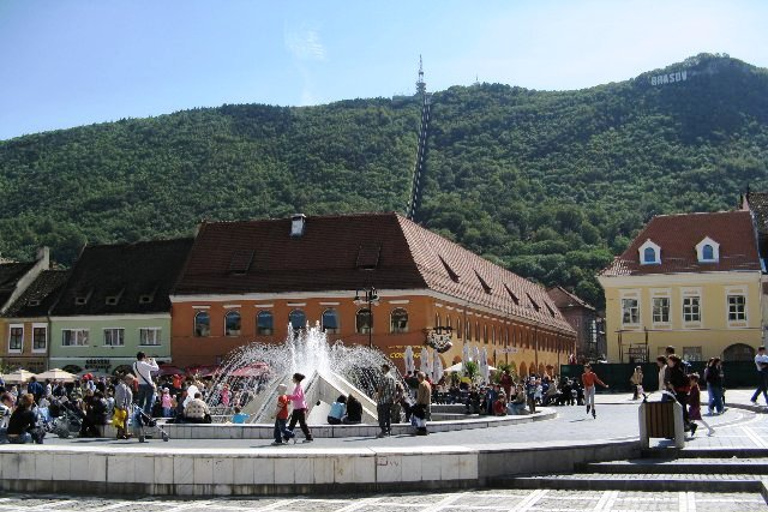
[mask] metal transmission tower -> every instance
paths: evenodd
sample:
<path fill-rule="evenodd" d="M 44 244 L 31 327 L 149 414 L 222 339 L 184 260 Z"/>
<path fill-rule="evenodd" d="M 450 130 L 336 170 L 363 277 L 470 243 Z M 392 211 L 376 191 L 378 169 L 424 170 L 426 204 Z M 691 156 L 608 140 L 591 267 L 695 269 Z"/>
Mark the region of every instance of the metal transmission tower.
<path fill-rule="evenodd" d="M 406 213 L 407 218 L 411 220 L 415 220 L 421 202 L 422 196 L 423 177 L 425 168 L 425 161 L 427 145 L 427 140 L 430 118 L 431 96 L 426 90 L 426 84 L 424 80 L 423 63 L 420 55 L 419 64 L 418 80 L 416 83 L 416 96 L 422 102 L 421 115 L 421 123 L 418 142 L 418 152 L 411 187 L 411 191 Z"/>

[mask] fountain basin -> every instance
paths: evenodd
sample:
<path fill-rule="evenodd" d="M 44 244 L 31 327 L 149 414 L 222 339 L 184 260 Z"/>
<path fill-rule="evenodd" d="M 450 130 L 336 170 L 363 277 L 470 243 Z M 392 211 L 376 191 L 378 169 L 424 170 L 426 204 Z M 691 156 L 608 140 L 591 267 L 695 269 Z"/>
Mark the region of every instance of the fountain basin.
<path fill-rule="evenodd" d="M 274 424 L 233 424 L 229 423 L 207 424 L 176 424 L 170 423 L 162 426 L 173 439 L 273 439 Z M 509 416 L 472 416 L 461 419 L 428 422 L 428 430 L 434 433 L 512 425 L 554 419 L 557 413 L 552 408 L 539 408 L 536 414 Z M 309 424 L 314 438 L 376 437 L 380 430 L 377 424 L 366 423 L 354 425 Z M 407 423 L 392 424 L 392 436 L 411 435 L 415 429 Z M 297 426 L 297 435 L 300 440 L 302 435 Z"/>

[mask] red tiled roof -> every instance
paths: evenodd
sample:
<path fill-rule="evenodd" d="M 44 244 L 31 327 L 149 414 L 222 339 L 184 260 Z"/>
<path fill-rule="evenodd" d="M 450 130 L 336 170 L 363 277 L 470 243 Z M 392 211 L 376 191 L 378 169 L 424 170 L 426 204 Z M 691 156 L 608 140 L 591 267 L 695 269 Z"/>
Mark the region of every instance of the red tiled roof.
<path fill-rule="evenodd" d="M 604 276 L 637 275 L 691 272 L 760 271 L 761 267 L 757 247 L 756 236 L 750 212 L 745 211 L 683 214 L 677 215 L 665 215 L 654 217 L 629 246 L 626 251 L 600 273 Z M 699 263 L 695 246 L 707 236 L 719 244 L 719 261 L 711 263 Z M 648 239 L 661 248 L 661 264 L 640 264 L 639 249 Z"/>
<path fill-rule="evenodd" d="M 356 289 L 371 286 L 381 289 L 407 290 L 428 288 L 466 302 L 541 323 L 563 330 L 572 331 L 543 288 L 492 263 L 394 213 L 378 213 L 337 216 L 306 217 L 306 232 L 300 237 L 290 237 L 291 219 L 233 222 L 203 223 L 199 231 L 185 269 L 175 288 L 175 295 L 309 292 Z M 517 296 L 520 304 L 516 305 L 508 290 Z M 367 271 L 360 266 L 375 266 Z M 538 305 L 539 311 L 535 310 L 531 300 Z"/>

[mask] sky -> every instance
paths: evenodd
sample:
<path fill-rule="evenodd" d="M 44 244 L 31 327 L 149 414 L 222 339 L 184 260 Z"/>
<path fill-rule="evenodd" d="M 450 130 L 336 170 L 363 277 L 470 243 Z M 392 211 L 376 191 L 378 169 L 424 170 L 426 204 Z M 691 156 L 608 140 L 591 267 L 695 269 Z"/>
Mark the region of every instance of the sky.
<path fill-rule="evenodd" d="M 424 63 L 425 81 L 430 92 L 479 82 L 500 83 L 542 90 L 571 90 L 625 80 L 703 52 L 722 53 L 760 67 L 768 67 L 768 1 L 762 0 L 439 0 L 410 1 L 318 0 L 0 0 L 0 140 L 38 132 L 121 119 L 155 116 L 191 108 L 250 103 L 290 106 L 314 105 L 347 99 L 413 94 L 421 54 Z"/>

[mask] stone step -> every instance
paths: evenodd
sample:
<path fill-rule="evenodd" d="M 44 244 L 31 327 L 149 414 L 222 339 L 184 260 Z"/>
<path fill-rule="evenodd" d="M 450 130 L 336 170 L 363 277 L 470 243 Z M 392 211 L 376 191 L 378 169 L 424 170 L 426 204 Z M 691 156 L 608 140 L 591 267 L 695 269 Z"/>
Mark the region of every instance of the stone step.
<path fill-rule="evenodd" d="M 688 474 L 571 474 L 565 475 L 555 474 L 549 475 L 492 479 L 487 484 L 492 488 L 525 489 L 545 489 L 579 491 L 608 491 L 613 490 L 624 491 L 659 492 L 713 492 L 717 493 L 734 492 L 757 492 L 762 494 L 766 493 L 766 485 L 763 480 L 765 475 L 743 474 L 736 475 Z"/>
<path fill-rule="evenodd" d="M 735 458 L 725 459 L 715 458 L 653 459 L 637 459 L 626 461 L 618 461 L 582 464 L 576 468 L 580 473 L 603 474 L 637 474 L 641 475 L 658 474 L 709 474 L 730 475 L 739 474 L 768 475 L 768 458 L 757 458 L 743 459 Z"/>
<path fill-rule="evenodd" d="M 683 459 L 709 458 L 728 459 L 734 458 L 739 459 L 768 458 L 768 449 L 752 448 L 736 448 L 686 449 L 680 450 L 672 448 L 666 448 L 664 449 L 652 449 L 642 450 L 641 454 L 641 458 L 646 459 L 658 458 L 665 459 L 670 459 L 674 458 Z"/>

